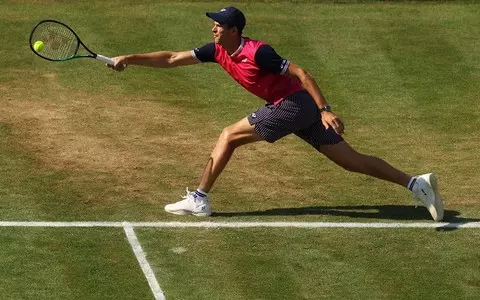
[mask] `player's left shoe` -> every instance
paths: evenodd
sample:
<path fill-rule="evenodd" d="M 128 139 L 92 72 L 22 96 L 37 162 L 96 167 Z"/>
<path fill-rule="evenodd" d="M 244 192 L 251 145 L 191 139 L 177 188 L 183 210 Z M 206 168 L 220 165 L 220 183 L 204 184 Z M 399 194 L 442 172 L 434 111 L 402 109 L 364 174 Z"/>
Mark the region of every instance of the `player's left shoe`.
<path fill-rule="evenodd" d="M 190 192 L 187 187 L 186 191 L 186 195 L 182 197 L 184 199 L 175 203 L 166 205 L 165 207 L 165 211 L 173 214 L 180 215 L 192 215 L 205 217 L 211 215 L 211 206 L 207 197 L 201 197 L 196 195 L 195 192 Z"/>
<path fill-rule="evenodd" d="M 436 176 L 432 173 L 416 176 L 416 181 L 414 185 L 412 190 L 416 199 L 424 206 L 425 206 L 430 213 L 433 219 L 438 222 L 442 220 L 444 215 L 444 206 L 442 198 L 438 190 L 438 186 Z"/>

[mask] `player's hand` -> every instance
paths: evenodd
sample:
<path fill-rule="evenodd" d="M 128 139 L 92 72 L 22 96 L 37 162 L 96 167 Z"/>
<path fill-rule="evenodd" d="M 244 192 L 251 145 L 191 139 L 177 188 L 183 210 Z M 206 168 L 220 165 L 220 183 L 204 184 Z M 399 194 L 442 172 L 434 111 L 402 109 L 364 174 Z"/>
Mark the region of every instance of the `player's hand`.
<path fill-rule="evenodd" d="M 344 125 L 342 121 L 332 112 L 330 111 L 323 111 L 321 114 L 322 118 L 322 122 L 325 128 L 327 129 L 330 127 L 332 127 L 336 133 L 340 135 L 344 133 Z"/>
<path fill-rule="evenodd" d="M 114 66 L 107 64 L 107 67 L 117 71 L 124 71 L 127 66 L 126 56 L 120 56 L 112 58 L 114 62 Z"/>

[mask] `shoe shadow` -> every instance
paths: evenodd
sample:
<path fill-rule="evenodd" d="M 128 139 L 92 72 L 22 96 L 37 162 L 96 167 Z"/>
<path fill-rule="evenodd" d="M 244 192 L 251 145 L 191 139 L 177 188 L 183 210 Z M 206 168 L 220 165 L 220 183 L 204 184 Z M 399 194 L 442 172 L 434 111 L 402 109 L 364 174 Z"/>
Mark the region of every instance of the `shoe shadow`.
<path fill-rule="evenodd" d="M 354 218 L 379 219 L 398 220 L 432 220 L 430 214 L 424 207 L 418 207 L 402 205 L 359 205 L 355 206 L 316 206 L 292 208 L 277 208 L 260 211 L 238 212 L 216 212 L 211 215 L 214 217 L 222 217 L 226 218 L 230 217 L 251 216 L 288 216 L 311 215 L 344 216 Z M 480 219 L 475 219 L 461 218 L 459 211 L 449 210 L 445 210 L 443 222 L 454 223 L 463 223 L 480 221 Z"/>

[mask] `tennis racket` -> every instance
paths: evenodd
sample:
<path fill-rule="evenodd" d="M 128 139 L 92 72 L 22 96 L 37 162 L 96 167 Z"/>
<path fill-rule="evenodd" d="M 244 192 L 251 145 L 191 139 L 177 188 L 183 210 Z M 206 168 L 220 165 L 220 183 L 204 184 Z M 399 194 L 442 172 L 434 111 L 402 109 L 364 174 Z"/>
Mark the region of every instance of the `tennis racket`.
<path fill-rule="evenodd" d="M 36 25 L 32 31 L 29 40 L 31 49 L 35 54 L 44 59 L 51 61 L 65 61 L 77 58 L 94 58 L 113 66 L 114 62 L 111 58 L 95 53 L 88 49 L 75 32 L 67 25 L 54 20 L 43 20 Z"/>

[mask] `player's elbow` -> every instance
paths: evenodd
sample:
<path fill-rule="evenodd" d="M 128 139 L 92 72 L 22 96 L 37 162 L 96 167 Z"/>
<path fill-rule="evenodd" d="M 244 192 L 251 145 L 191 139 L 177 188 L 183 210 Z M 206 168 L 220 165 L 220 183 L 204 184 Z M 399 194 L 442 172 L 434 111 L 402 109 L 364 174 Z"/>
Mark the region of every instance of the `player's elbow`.
<path fill-rule="evenodd" d="M 300 75 L 302 79 L 311 80 L 314 78 L 312 77 L 311 73 L 304 69 L 301 69 L 300 73 L 302 74 Z"/>
<path fill-rule="evenodd" d="M 312 75 L 307 71 L 305 69 L 299 68 L 298 67 L 298 71 L 297 69 L 295 75 L 301 83 L 305 85 L 306 84 L 312 81 L 313 79 Z"/>
<path fill-rule="evenodd" d="M 311 77 L 310 73 L 306 71 L 306 70 L 295 65 L 296 66 L 291 66 L 291 68 L 289 70 L 291 75 L 293 75 L 303 82 L 306 79 L 311 78 Z"/>
<path fill-rule="evenodd" d="M 167 68 L 176 67 L 178 60 L 177 61 L 178 56 L 176 54 L 172 54 L 166 61 L 166 66 Z"/>
<path fill-rule="evenodd" d="M 169 57 L 168 62 L 169 67 L 176 67 L 189 65 L 194 64 L 198 62 L 192 55 L 193 54 L 189 51 L 185 51 L 181 52 L 171 52 Z"/>
<path fill-rule="evenodd" d="M 178 64 L 178 59 L 179 57 L 177 52 L 163 52 L 163 54 L 158 58 L 160 58 L 157 62 L 157 66 L 164 68 L 169 68 L 176 67 Z"/>

